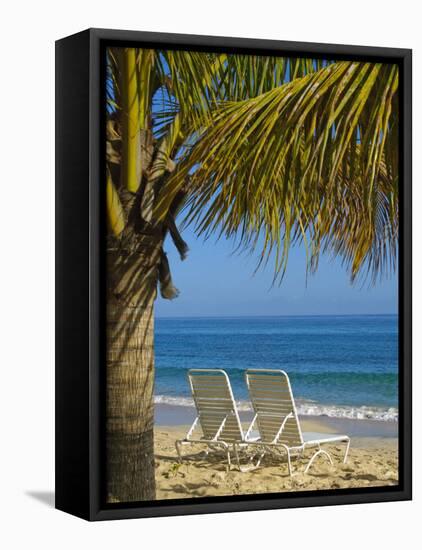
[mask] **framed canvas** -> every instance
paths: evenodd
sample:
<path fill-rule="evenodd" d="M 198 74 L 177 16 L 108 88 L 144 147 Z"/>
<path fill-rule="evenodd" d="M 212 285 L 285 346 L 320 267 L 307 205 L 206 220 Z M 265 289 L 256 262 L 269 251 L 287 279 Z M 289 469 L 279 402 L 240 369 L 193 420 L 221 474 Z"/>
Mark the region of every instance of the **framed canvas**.
<path fill-rule="evenodd" d="M 96 520 L 404 500 L 411 499 L 411 50 L 398 49 L 91 29 L 56 42 L 56 508 L 89 520 Z"/>

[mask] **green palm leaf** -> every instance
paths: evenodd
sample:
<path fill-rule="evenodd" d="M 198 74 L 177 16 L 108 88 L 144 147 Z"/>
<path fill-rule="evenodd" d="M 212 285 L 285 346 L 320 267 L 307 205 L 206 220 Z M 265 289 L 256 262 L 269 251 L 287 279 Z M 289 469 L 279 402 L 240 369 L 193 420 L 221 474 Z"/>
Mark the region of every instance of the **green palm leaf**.
<path fill-rule="evenodd" d="M 385 249 L 394 258 L 397 230 L 389 225 L 396 219 L 394 201 L 380 199 L 397 195 L 397 163 L 393 152 L 397 149 L 397 107 L 398 67 L 393 65 L 347 62 L 338 62 L 256 96 L 240 101 L 222 101 L 201 124 L 192 127 L 197 139 L 163 189 L 157 205 L 157 214 L 161 216 L 190 173 L 189 202 L 185 220 L 195 223 L 199 234 L 224 233 L 229 237 L 239 234 L 245 247 L 263 241 L 262 258 L 276 250 L 275 275 L 284 273 L 290 244 L 306 238 L 309 248 L 310 267 L 315 267 L 321 249 L 340 255 L 354 278 L 364 266 L 375 273 L 379 271 L 381 251 Z"/>
<path fill-rule="evenodd" d="M 382 274 L 395 268 L 397 242 L 398 150 L 398 68 L 394 65 L 245 55 L 207 54 L 199 52 L 144 50 L 124 50 L 135 59 L 136 95 L 135 110 L 140 137 L 128 130 L 125 118 L 130 100 L 122 50 L 110 50 L 110 69 L 114 92 L 108 103 L 121 115 L 123 175 L 127 172 L 129 137 L 133 140 L 132 149 L 149 149 L 149 156 L 134 160 L 132 182 L 122 186 L 122 179 L 113 183 L 124 207 L 133 205 L 127 198 L 125 189 L 143 193 L 142 216 L 151 223 L 160 223 L 185 202 L 184 220 L 195 225 L 199 235 L 223 234 L 236 239 L 239 247 L 257 251 L 259 266 L 273 258 L 275 279 L 285 273 L 290 246 L 304 240 L 307 249 L 308 269 L 315 270 L 322 252 L 340 256 L 354 279 L 359 273 Z"/>

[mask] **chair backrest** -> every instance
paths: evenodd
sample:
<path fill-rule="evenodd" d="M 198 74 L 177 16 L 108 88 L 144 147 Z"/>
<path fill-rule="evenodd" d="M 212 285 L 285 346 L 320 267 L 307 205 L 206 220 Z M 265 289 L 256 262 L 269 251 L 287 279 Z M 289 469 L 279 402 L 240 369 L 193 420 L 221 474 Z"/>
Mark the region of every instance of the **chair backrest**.
<path fill-rule="evenodd" d="M 192 369 L 188 371 L 188 377 L 200 424 L 205 439 L 212 440 L 215 436 L 223 421 L 226 418 L 224 426 L 217 440 L 221 440 L 226 442 L 243 441 L 244 436 L 230 383 L 228 376 L 224 370 L 216 369 Z"/>
<path fill-rule="evenodd" d="M 252 369 L 248 369 L 245 374 L 247 384 L 251 401 L 257 418 L 257 424 L 262 442 L 271 443 L 277 435 L 284 419 L 288 414 L 293 413 L 294 416 L 288 419 L 285 424 L 278 442 L 290 446 L 300 446 L 303 442 L 302 434 L 297 414 L 294 400 L 288 375 L 283 370 Z"/>

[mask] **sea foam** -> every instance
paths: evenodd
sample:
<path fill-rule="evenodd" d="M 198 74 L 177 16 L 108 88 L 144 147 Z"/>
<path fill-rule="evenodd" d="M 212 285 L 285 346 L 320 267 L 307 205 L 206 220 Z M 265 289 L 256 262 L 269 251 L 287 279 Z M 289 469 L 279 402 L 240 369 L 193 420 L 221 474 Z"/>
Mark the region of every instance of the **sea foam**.
<path fill-rule="evenodd" d="M 300 400 L 296 400 L 296 406 L 298 414 L 306 416 L 323 416 L 361 420 L 369 420 L 398 422 L 398 410 L 392 407 L 388 408 L 360 406 L 359 407 L 335 405 L 328 405 Z M 194 403 L 192 398 L 186 397 L 159 395 L 155 395 L 154 400 L 155 404 L 162 404 L 186 407 L 194 407 Z M 252 411 L 252 407 L 250 403 L 246 401 L 237 401 L 238 410 L 247 412 Z"/>

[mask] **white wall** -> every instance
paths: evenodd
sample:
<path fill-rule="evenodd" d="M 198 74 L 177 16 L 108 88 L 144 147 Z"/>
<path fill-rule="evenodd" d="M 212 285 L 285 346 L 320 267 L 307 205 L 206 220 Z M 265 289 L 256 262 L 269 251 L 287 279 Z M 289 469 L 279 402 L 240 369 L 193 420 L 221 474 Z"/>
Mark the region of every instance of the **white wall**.
<path fill-rule="evenodd" d="M 365 505 L 114 522 L 90 524 L 56 511 L 26 493 L 53 490 L 53 321 L 54 95 L 54 40 L 88 27 L 105 27 L 129 29 L 402 47 L 414 48 L 414 108 L 415 140 L 414 201 L 420 205 L 421 97 L 420 57 L 422 52 L 421 32 L 416 0 L 355 0 L 346 2 L 322 0 L 278 1 L 261 0 L 190 2 L 182 0 L 131 1 L 127 0 L 74 0 L 67 2 L 26 1 L 10 0 L 2 5 L 0 64 L 0 138 L 1 142 L 0 199 L 1 278 L 0 291 L 1 332 L 0 411 L 0 540 L 9 538 L 3 548 L 87 548 L 92 544 L 103 550 L 131 545 L 160 548 L 213 548 L 215 544 L 225 547 L 257 548 L 263 539 L 277 547 L 292 545 L 317 549 L 337 545 L 342 548 L 397 548 L 402 541 L 418 540 L 421 513 L 420 490 L 421 474 L 416 470 L 415 502 Z M 421 291 L 415 287 L 415 341 L 414 371 L 416 398 L 421 387 L 418 311 L 421 304 Z M 415 216 L 415 284 L 419 283 L 420 256 L 418 252 L 422 226 L 421 216 Z M 421 433 L 420 407 L 415 419 L 415 433 Z M 421 442 L 416 439 L 415 450 L 421 452 Z"/>

